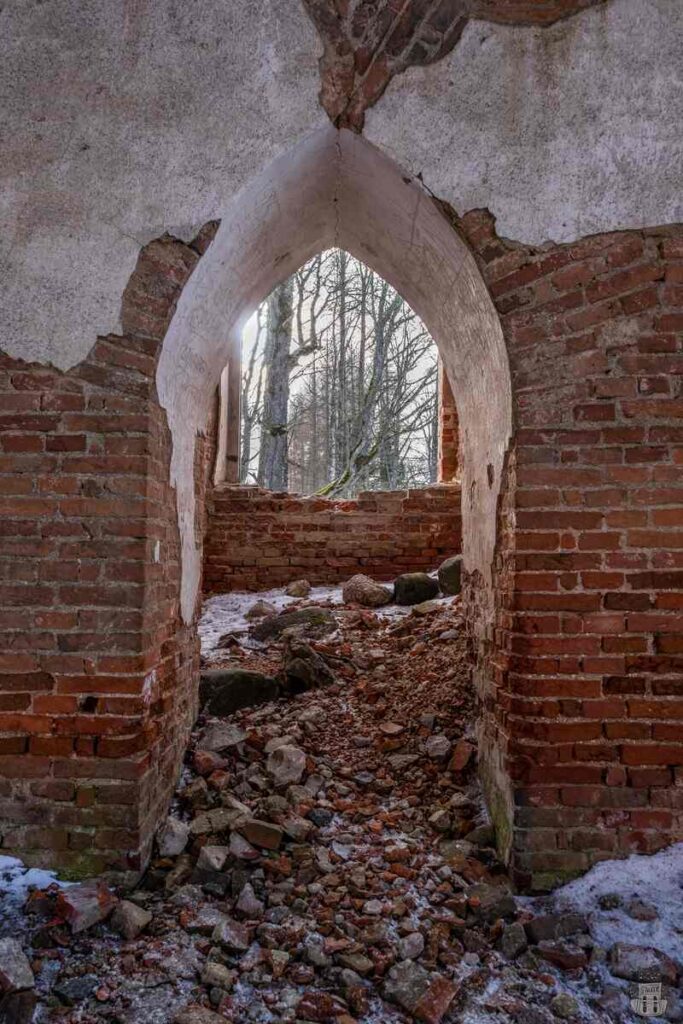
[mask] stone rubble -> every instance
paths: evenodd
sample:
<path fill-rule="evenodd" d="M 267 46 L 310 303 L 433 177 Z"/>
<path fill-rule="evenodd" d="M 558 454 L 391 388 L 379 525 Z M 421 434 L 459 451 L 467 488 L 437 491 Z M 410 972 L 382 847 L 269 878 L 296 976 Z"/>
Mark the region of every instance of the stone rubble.
<path fill-rule="evenodd" d="M 218 648 L 215 671 L 252 671 L 274 680 L 293 651 L 314 655 L 327 670 L 297 695 L 216 717 L 210 690 L 195 729 L 174 806 L 157 836 L 153 860 L 137 887 L 118 898 L 101 882 L 33 892 L 25 909 L 30 923 L 29 960 L 12 939 L 0 942 L 0 1021 L 30 1022 L 37 997 L 36 1024 L 330 1024 L 449 1024 L 478 1021 L 550 1024 L 558 1019 L 591 1024 L 630 1021 L 629 984 L 642 976 L 665 983 L 670 1005 L 669 1020 L 683 1020 L 679 995 L 680 965 L 660 951 L 621 944 L 607 951 L 595 945 L 583 914 L 534 912 L 528 902 L 515 899 L 494 848 L 493 830 L 485 817 L 476 778 L 476 744 L 470 733 L 474 704 L 464 627 L 457 598 L 387 620 L 365 607 L 287 611 L 286 624 L 254 625 L 266 639 L 253 648 Z M 12 997 L 14 1017 L 1 1016 L 7 999 Z"/>

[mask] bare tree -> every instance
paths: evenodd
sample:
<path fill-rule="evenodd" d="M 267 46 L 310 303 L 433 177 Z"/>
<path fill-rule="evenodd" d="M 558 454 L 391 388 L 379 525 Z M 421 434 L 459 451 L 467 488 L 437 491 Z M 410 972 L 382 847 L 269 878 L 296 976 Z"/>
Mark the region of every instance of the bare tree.
<path fill-rule="evenodd" d="M 422 486 L 435 478 L 437 466 L 437 382 L 435 345 L 419 319 L 389 284 L 357 260 L 340 250 L 328 250 L 311 259 L 267 300 L 268 325 L 263 356 L 250 352 L 244 384 L 250 399 L 242 404 L 251 418 L 243 427 L 243 465 L 247 465 L 259 451 L 259 482 L 281 490 L 291 484 L 299 491 L 349 497 L 362 489 Z M 259 383 L 259 364 L 265 374 L 265 383 Z M 245 450 L 245 430 L 250 434 Z"/>
<path fill-rule="evenodd" d="M 267 300 L 267 321 L 265 350 L 263 359 L 266 377 L 264 393 L 258 475 L 259 485 L 276 490 L 285 490 L 288 484 L 287 461 L 287 447 L 288 411 L 290 384 L 290 354 L 292 319 L 293 280 L 290 278 L 275 288 Z"/>
<path fill-rule="evenodd" d="M 256 457 L 252 450 L 252 438 L 260 417 L 265 366 L 262 360 L 262 339 L 264 328 L 264 309 L 262 305 L 257 311 L 256 335 L 241 382 L 241 420 L 239 478 L 240 482 L 247 483 L 251 472 L 251 466 Z"/>

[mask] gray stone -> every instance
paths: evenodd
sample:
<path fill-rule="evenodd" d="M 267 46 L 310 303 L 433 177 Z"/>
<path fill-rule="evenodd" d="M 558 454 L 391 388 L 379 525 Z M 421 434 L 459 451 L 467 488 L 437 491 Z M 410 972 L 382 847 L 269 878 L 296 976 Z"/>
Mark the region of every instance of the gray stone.
<path fill-rule="evenodd" d="M 285 649 L 282 669 L 278 675 L 277 679 L 284 694 L 294 695 L 334 683 L 335 677 L 325 660 L 308 644 L 302 640 L 295 638 L 289 638 Z"/>
<path fill-rule="evenodd" d="M 208 905 L 199 909 L 195 915 L 185 926 L 185 930 L 191 933 L 197 933 L 203 935 L 211 935 L 219 923 L 226 919 L 226 915 L 213 905 Z"/>
<path fill-rule="evenodd" d="M 511 893 L 502 886 L 496 886 L 480 883 L 469 887 L 467 891 L 468 898 L 477 897 L 477 909 L 471 908 L 471 912 L 477 921 L 491 923 L 500 918 L 506 919 L 517 915 L 517 905 Z"/>
<path fill-rule="evenodd" d="M 442 605 L 440 601 L 436 599 L 432 599 L 415 604 L 412 607 L 412 613 L 422 616 L 427 616 L 441 609 Z"/>
<path fill-rule="evenodd" d="M 250 934 L 248 929 L 242 924 L 229 917 L 225 917 L 218 922 L 212 934 L 212 940 L 223 948 L 229 952 L 245 952 L 250 947 Z"/>
<path fill-rule="evenodd" d="M 576 1015 L 579 1010 L 579 1004 L 577 999 L 568 993 L 559 993 L 550 1001 L 550 1008 L 554 1015 L 562 1019 L 567 1019 Z"/>
<path fill-rule="evenodd" d="M 514 922 L 505 926 L 501 934 L 500 943 L 501 950 L 506 957 L 513 959 L 525 951 L 527 947 L 527 936 L 523 925 L 518 922 Z"/>
<path fill-rule="evenodd" d="M 279 689 L 275 679 L 258 672 L 235 668 L 206 670 L 201 673 L 199 690 L 200 702 L 208 714 L 219 716 L 227 716 L 242 708 L 255 706 L 272 701 L 279 696 Z M 268 617 L 261 622 L 268 622 Z"/>
<path fill-rule="evenodd" d="M 242 889 L 235 905 L 235 909 L 249 918 L 262 918 L 265 908 L 264 902 L 256 897 L 254 890 L 251 884 L 247 882 Z"/>
<path fill-rule="evenodd" d="M 425 751 L 430 758 L 436 760 L 444 759 L 450 753 L 452 744 L 448 737 L 441 733 L 428 737 L 425 741 Z"/>
<path fill-rule="evenodd" d="M 237 832 L 231 832 L 229 845 L 230 855 L 239 860 L 248 861 L 254 861 L 260 859 L 260 854 L 258 850 L 242 836 Z"/>
<path fill-rule="evenodd" d="M 231 990 L 238 975 L 236 971 L 232 970 L 217 962 L 209 960 L 205 964 L 202 971 L 201 979 L 202 983 L 208 987 L 215 987 L 223 989 L 227 991 Z"/>
<path fill-rule="evenodd" d="M 312 588 L 310 582 L 305 579 L 302 579 L 293 581 L 285 587 L 285 595 L 297 598 L 306 598 L 310 593 Z"/>
<path fill-rule="evenodd" d="M 678 974 L 678 968 L 675 962 L 667 955 L 656 948 L 633 945 L 625 943 L 617 943 L 612 948 L 609 955 L 609 970 L 613 975 L 630 981 L 647 982 L 655 982 L 659 981 L 675 984 Z"/>
<path fill-rule="evenodd" d="M 369 576 L 362 574 L 355 574 L 342 587 L 342 597 L 345 604 L 358 604 L 365 607 L 379 607 L 390 603 L 392 599 L 392 593 L 390 589 L 375 581 Z"/>
<path fill-rule="evenodd" d="M 439 583 L 426 573 L 416 572 L 399 575 L 394 582 L 394 599 L 397 604 L 405 606 L 414 605 L 431 599 L 437 596 L 439 592 Z"/>
<path fill-rule="evenodd" d="M 316 606 L 312 606 L 267 617 L 260 621 L 251 631 L 253 638 L 262 642 L 273 640 L 280 636 L 284 630 L 293 627 L 303 627 L 306 632 L 312 630 L 321 634 L 333 631 L 336 627 L 336 622 L 333 614 L 329 609 Z"/>
<path fill-rule="evenodd" d="M 535 944 L 543 941 L 556 939 L 588 931 L 588 922 L 584 915 L 576 913 L 563 913 L 565 914 L 541 915 L 526 923 L 525 928 L 530 943 Z"/>
<path fill-rule="evenodd" d="M 252 620 L 264 617 L 270 615 L 277 614 L 277 607 L 268 601 L 262 600 L 258 600 L 249 608 L 245 614 L 245 618 L 248 620 Z"/>
<path fill-rule="evenodd" d="M 283 745 L 272 752 L 268 757 L 266 767 L 276 786 L 283 786 L 299 783 L 304 773 L 306 764 L 306 755 L 300 748 L 290 745 Z"/>
<path fill-rule="evenodd" d="M 384 984 L 384 997 L 411 1013 L 427 990 L 429 986 L 429 973 L 424 968 L 410 960 L 403 960 L 392 967 L 387 974 Z"/>
<path fill-rule="evenodd" d="M 180 855 L 184 850 L 187 844 L 189 836 L 189 825 L 175 817 L 169 817 L 157 834 L 157 844 L 160 857 L 174 857 Z"/>
<path fill-rule="evenodd" d="M 419 932 L 413 932 L 400 939 L 398 943 L 398 952 L 401 960 L 413 960 L 418 958 L 424 950 L 425 943 L 424 936 Z"/>
<path fill-rule="evenodd" d="M 137 937 L 147 926 L 154 918 L 151 912 L 130 901 L 122 900 L 115 909 L 111 919 L 111 927 L 127 940 L 131 940 Z"/>
<path fill-rule="evenodd" d="M 226 1024 L 226 1018 L 222 1015 L 214 1012 L 207 1008 L 197 1005 L 185 1007 L 173 1017 L 172 1024 Z"/>
<path fill-rule="evenodd" d="M 366 977 L 374 971 L 375 965 L 373 960 L 361 953 L 340 953 L 337 958 L 338 962 L 343 967 L 354 972 L 362 977 Z"/>
<path fill-rule="evenodd" d="M 34 976 L 28 959 L 18 941 L 11 938 L 0 938 L 0 992 L 14 992 L 24 989 L 30 989 L 34 987 Z"/>
<path fill-rule="evenodd" d="M 461 554 L 445 559 L 438 568 L 438 580 L 440 589 L 444 595 L 455 596 L 461 592 L 462 558 Z"/>
<path fill-rule="evenodd" d="M 229 852 L 229 847 L 221 845 L 213 845 L 207 844 L 201 848 L 197 859 L 196 866 L 200 871 L 221 872 L 225 865 Z"/>
<path fill-rule="evenodd" d="M 101 983 L 99 977 L 94 974 L 86 974 L 59 981 L 53 988 L 54 993 L 61 1001 L 67 1005 L 73 1006 L 83 1002 L 92 996 Z"/>
<path fill-rule="evenodd" d="M 657 920 L 659 916 L 657 910 L 654 906 L 636 898 L 628 902 L 624 908 L 626 913 L 635 920 L 646 921 L 652 921 Z"/>

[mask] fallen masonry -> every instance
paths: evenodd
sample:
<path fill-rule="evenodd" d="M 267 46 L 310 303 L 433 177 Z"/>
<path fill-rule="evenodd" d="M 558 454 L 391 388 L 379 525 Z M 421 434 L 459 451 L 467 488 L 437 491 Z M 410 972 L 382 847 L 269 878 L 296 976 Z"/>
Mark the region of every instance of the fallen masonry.
<path fill-rule="evenodd" d="M 331 603 L 318 608 L 309 592 L 265 631 L 258 616 L 235 644 L 213 643 L 205 653 L 204 710 L 197 721 L 170 816 L 157 834 L 155 856 L 136 889 L 114 893 L 101 881 L 35 890 L 15 922 L 23 940 L 0 939 L 0 1021 L 6 1024 L 272 1024 L 447 1024 L 471 1020 L 541 1024 L 562 1020 L 596 1024 L 630 1020 L 630 986 L 643 979 L 663 985 L 670 1020 L 683 1019 L 680 960 L 652 943 L 598 943 L 583 909 L 557 909 L 551 899 L 516 899 L 494 848 L 476 777 L 476 745 L 472 732 L 474 702 L 460 597 L 431 599 L 428 607 L 379 608 Z M 294 654 L 319 668 L 305 677 L 303 691 L 220 716 L 213 714 L 217 679 L 241 672 L 276 681 Z M 634 929 L 657 926 L 658 910 L 633 891 L 601 897 L 599 912 L 630 915 Z"/>

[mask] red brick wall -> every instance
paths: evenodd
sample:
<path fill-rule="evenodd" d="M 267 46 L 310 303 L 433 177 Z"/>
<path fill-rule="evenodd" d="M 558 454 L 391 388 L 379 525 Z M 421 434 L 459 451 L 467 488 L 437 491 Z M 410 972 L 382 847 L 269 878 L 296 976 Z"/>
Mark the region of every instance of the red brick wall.
<path fill-rule="evenodd" d="M 484 776 L 503 843 L 510 845 L 518 882 L 540 888 L 607 856 L 658 847 L 683 836 L 683 273 L 683 230 L 680 226 L 609 234 L 539 250 L 498 240 L 490 214 L 476 211 L 456 223 L 476 252 L 501 317 L 513 375 L 515 432 L 506 467 L 495 567 L 497 617 L 477 654 L 483 709 L 481 733 Z M 123 300 L 123 336 L 99 339 L 88 359 L 67 374 L 4 357 L 0 363 L 0 849 L 80 873 L 138 870 L 147 855 L 154 827 L 167 804 L 196 707 L 198 653 L 195 631 L 179 618 L 179 548 L 174 493 L 169 484 L 170 437 L 153 385 L 158 352 L 178 296 L 210 237 L 210 231 L 190 246 L 166 237 L 145 247 Z M 217 489 L 211 494 L 208 544 L 209 587 L 274 585 L 304 574 L 319 583 L 361 571 L 390 576 L 399 568 L 431 567 L 453 550 L 457 534 L 455 490 L 433 488 L 401 498 L 369 495 L 345 509 L 303 499 Z M 202 529 L 207 441 L 197 453 L 198 538 Z M 466 580 L 475 618 L 479 580 Z"/>
<path fill-rule="evenodd" d="M 358 571 L 386 581 L 401 572 L 434 569 L 445 558 L 461 550 L 460 489 L 452 486 L 434 486 L 421 490 L 394 492 L 367 492 L 352 500 L 334 500 L 272 492 L 254 487 L 233 487 L 223 484 L 213 489 L 208 502 L 208 525 L 204 548 L 204 584 L 207 594 L 243 589 L 260 590 L 280 586 L 303 576 L 313 584 L 340 583 Z"/>
<path fill-rule="evenodd" d="M 499 568 L 508 584 L 510 560 L 515 565 L 512 586 L 502 586 L 495 694 L 488 694 L 486 724 L 512 782 L 515 870 L 520 883 L 541 886 L 582 870 L 601 857 L 656 849 L 683 836 L 683 236 L 681 226 L 594 236 L 573 244 L 537 250 L 500 241 L 485 210 L 468 215 L 460 225 L 474 247 L 500 313 L 510 355 L 516 417 L 514 517 L 517 531 Z"/>
<path fill-rule="evenodd" d="M 174 493 L 169 486 L 170 437 L 154 391 L 155 362 L 178 297 L 210 235 L 210 228 L 191 247 L 168 237 L 144 247 L 121 308 L 125 335 L 99 339 L 88 358 L 67 374 L 3 357 L 0 369 L 0 850 L 78 874 L 137 871 L 146 860 L 153 830 L 171 795 L 189 729 L 195 717 L 198 646 L 194 630 L 182 625 L 178 616 L 179 550 Z"/>

